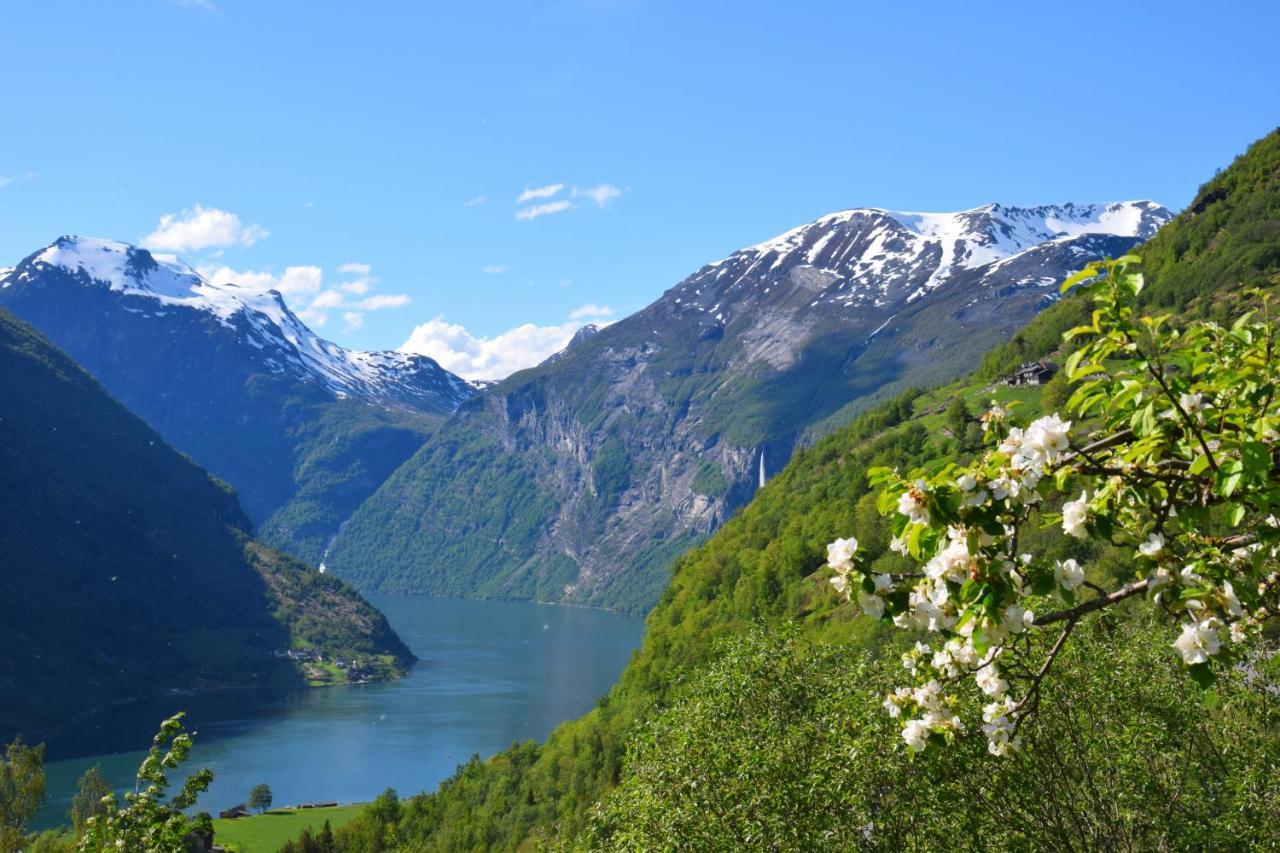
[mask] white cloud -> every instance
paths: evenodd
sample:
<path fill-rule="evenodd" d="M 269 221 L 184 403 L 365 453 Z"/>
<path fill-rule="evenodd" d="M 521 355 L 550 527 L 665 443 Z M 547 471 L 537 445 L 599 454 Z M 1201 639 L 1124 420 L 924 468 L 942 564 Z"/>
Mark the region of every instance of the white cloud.
<path fill-rule="evenodd" d="M 308 306 L 308 309 L 312 311 L 324 311 L 345 306 L 345 299 L 344 294 L 337 290 L 330 289 L 322 292 L 315 296 Z"/>
<path fill-rule="evenodd" d="M 532 200 L 549 198 L 559 193 L 566 186 L 562 183 L 555 183 L 546 186 L 535 188 L 526 187 L 516 200 L 516 204 L 523 204 Z"/>
<path fill-rule="evenodd" d="M 563 200 L 532 206 L 520 210 L 516 214 L 516 220 L 531 220 L 543 216 L 567 211 L 575 207 L 571 202 Z"/>
<path fill-rule="evenodd" d="M 576 309 L 568 321 L 558 325 L 540 326 L 530 323 L 511 328 L 491 337 L 471 335 L 463 325 L 450 323 L 439 317 L 415 327 L 399 350 L 431 356 L 447 369 L 467 379 L 502 379 L 519 370 L 535 366 L 564 348 L 576 332 L 591 320 L 603 325 L 606 316 L 579 314 L 583 309 Z"/>
<path fill-rule="evenodd" d="M 411 298 L 403 293 L 393 295 L 379 295 L 369 296 L 357 303 L 355 307 L 366 311 L 400 307 L 407 305 L 411 302 Z"/>
<path fill-rule="evenodd" d="M 12 183 L 16 180 L 16 176 L 9 175 L 9 176 L 0 175 L 0 187 L 6 186 Z"/>
<path fill-rule="evenodd" d="M 261 292 L 275 289 L 283 295 L 290 306 L 303 321 L 317 328 L 326 325 L 330 311 L 343 311 L 344 331 L 351 331 L 363 326 L 363 312 L 391 309 L 408 305 L 412 299 L 406 294 L 382 294 L 366 295 L 378 280 L 368 274 L 372 265 L 350 263 L 339 266 L 339 273 L 360 274 L 358 278 L 325 287 L 323 270 L 317 266 L 290 266 L 280 276 L 268 271 L 238 271 L 226 266 L 202 266 L 197 269 L 203 277 L 216 284 L 232 283 Z M 348 302 L 350 294 L 364 298 Z"/>
<path fill-rule="evenodd" d="M 613 185 L 606 183 L 602 183 L 594 187 L 584 189 L 574 188 L 571 194 L 575 197 L 584 197 L 589 199 L 599 208 L 607 207 L 612 200 L 623 194 L 623 190 Z"/>
<path fill-rule="evenodd" d="M 259 291 L 276 290 L 286 296 L 303 296 L 317 293 L 321 288 L 323 276 L 322 268 L 315 266 L 289 266 L 279 277 L 267 271 L 238 271 L 225 266 L 217 267 L 203 266 L 198 268 L 198 272 L 207 279 L 216 284 L 232 283 Z"/>
<path fill-rule="evenodd" d="M 481 268 L 482 273 L 486 274 L 495 275 L 504 273 L 508 271 L 508 267 L 504 265 L 496 265 L 492 264 L 490 265 L 486 265 Z"/>
<path fill-rule="evenodd" d="M 214 208 L 206 208 L 198 204 L 193 208 L 185 210 L 178 214 L 162 215 L 156 230 L 141 239 L 141 244 L 146 248 L 176 251 L 193 251 L 224 248 L 237 245 L 249 246 L 268 236 L 269 232 L 257 224 L 244 225 L 236 214 Z"/>
<path fill-rule="evenodd" d="M 485 196 L 480 195 L 472 198 L 466 201 L 463 206 L 468 207 L 485 204 L 486 200 Z"/>
<path fill-rule="evenodd" d="M 590 318 L 595 318 L 600 319 L 612 316 L 614 312 L 610 306 L 603 306 L 595 304 L 586 304 L 570 312 L 569 319 L 574 320 Z"/>

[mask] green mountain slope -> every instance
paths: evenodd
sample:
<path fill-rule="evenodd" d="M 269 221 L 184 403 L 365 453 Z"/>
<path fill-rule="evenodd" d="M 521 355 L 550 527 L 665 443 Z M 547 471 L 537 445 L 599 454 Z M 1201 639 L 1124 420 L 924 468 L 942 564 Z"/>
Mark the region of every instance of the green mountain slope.
<path fill-rule="evenodd" d="M 992 399 L 1020 402 L 1028 415 L 1042 405 L 1057 407 L 1067 394 L 1060 378 L 1042 387 L 1008 388 L 991 380 L 1025 358 L 1051 355 L 1058 347 L 1062 330 L 1077 323 L 1087 307 L 1082 299 L 1069 297 L 1038 316 L 1008 344 L 991 352 L 983 369 L 967 379 L 927 393 L 909 392 L 885 403 L 803 451 L 740 512 L 704 544 L 678 559 L 669 586 L 648 619 L 643 644 L 617 685 L 590 713 L 557 729 L 545 744 L 523 743 L 484 762 L 475 758 L 437 791 L 397 803 L 384 801 L 345 830 L 344 839 L 354 850 L 378 849 L 369 839 L 390 829 L 411 849 L 512 849 L 531 846 L 536 838 L 576 838 L 588 824 L 588 809 L 624 777 L 624 747 L 639 725 L 713 657 L 719 640 L 744 635 L 754 627 L 798 622 L 810 637 L 872 646 L 886 640 L 869 620 L 850 622 L 815 569 L 825 561 L 824 545 L 837 536 L 857 535 L 869 561 L 887 567 L 900 558 L 887 552 L 887 522 L 877 511 L 864 472 L 876 465 L 914 466 L 971 452 L 967 422 Z M 1274 285 L 1280 265 L 1280 130 L 1255 143 L 1245 155 L 1203 187 L 1195 202 L 1139 251 L 1148 259 L 1146 297 L 1153 304 L 1178 307 L 1188 314 L 1231 313 L 1244 287 Z M 1102 574 L 1121 575 L 1130 570 L 1122 553 L 1078 553 Z M 1027 542 L 1030 549 L 1051 554 L 1067 546 L 1047 533 L 1043 542 Z"/>
<path fill-rule="evenodd" d="M 54 725 L 100 705 L 174 689 L 212 689 L 251 684 L 302 684 L 304 675 L 293 662 L 274 655 L 293 647 L 313 647 L 328 654 L 366 658 L 370 674 L 385 677 L 408 666 L 413 657 L 378 612 L 342 583 L 253 541 L 233 492 L 162 441 L 158 434 L 109 396 L 92 377 L 25 323 L 0 310 L 0 616 L 0 739 Z"/>

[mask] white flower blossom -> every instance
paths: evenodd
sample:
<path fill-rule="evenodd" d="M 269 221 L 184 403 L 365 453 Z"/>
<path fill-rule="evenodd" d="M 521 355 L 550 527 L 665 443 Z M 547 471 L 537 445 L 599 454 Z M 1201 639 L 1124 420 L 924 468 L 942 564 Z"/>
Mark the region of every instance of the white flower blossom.
<path fill-rule="evenodd" d="M 848 597 L 849 593 L 849 587 L 846 575 L 835 575 L 828 580 L 838 593 Z"/>
<path fill-rule="evenodd" d="M 1223 581 L 1223 593 L 1224 605 L 1228 614 L 1238 620 L 1243 614 L 1243 608 L 1239 599 L 1234 592 L 1234 589 L 1230 581 Z"/>
<path fill-rule="evenodd" d="M 1056 582 L 1064 589 L 1069 591 L 1073 590 L 1082 584 L 1085 578 L 1084 570 L 1074 558 L 1056 562 L 1054 574 Z"/>
<path fill-rule="evenodd" d="M 963 582 L 969 575 L 970 557 L 966 542 L 953 540 L 924 566 L 924 571 L 927 576 L 934 580 L 946 579 L 954 582 Z"/>
<path fill-rule="evenodd" d="M 1024 608 L 1019 604 L 1013 604 L 1006 608 L 1003 615 L 1002 628 L 1009 633 L 1019 633 L 1025 630 L 1033 624 L 1035 616 L 1031 610 Z"/>
<path fill-rule="evenodd" d="M 992 496 L 997 500 L 1002 501 L 1012 497 L 1016 499 L 1022 491 L 1022 485 L 1020 480 L 1010 478 L 1003 475 L 992 480 L 989 485 L 990 485 Z"/>
<path fill-rule="evenodd" d="M 906 722 L 902 732 L 902 736 L 907 745 L 916 753 L 923 751 L 926 745 L 929 734 L 929 728 L 923 719 L 913 719 Z"/>
<path fill-rule="evenodd" d="M 1173 645 L 1188 665 L 1192 665 L 1206 662 L 1221 649 L 1219 629 L 1223 625 L 1216 617 L 1203 620 L 1185 623 L 1182 632 Z"/>
<path fill-rule="evenodd" d="M 838 538 L 827 545 L 827 565 L 842 574 L 846 573 L 851 570 L 853 557 L 858 547 L 857 539 L 851 536 L 847 538 Z"/>
<path fill-rule="evenodd" d="M 918 706 L 927 710 L 932 710 L 938 708 L 938 701 L 941 690 L 939 683 L 935 680 L 931 680 L 913 690 L 913 699 Z"/>
<path fill-rule="evenodd" d="M 1153 558 L 1157 556 L 1163 551 L 1165 542 L 1164 537 L 1159 533 L 1152 532 L 1149 536 L 1147 540 L 1138 547 L 1139 552 L 1145 556 Z"/>
<path fill-rule="evenodd" d="M 1017 427 L 1012 427 L 1006 437 L 1002 440 L 998 446 L 998 450 L 1003 453 L 1014 456 L 1020 453 L 1022 446 L 1024 433 L 1022 429 Z"/>
<path fill-rule="evenodd" d="M 900 496 L 897 507 L 899 513 L 906 516 L 913 523 L 927 524 L 931 518 L 925 502 L 926 487 L 922 480 L 918 482 Z"/>
<path fill-rule="evenodd" d="M 885 602 L 880 596 L 863 592 L 859 592 L 857 597 L 858 605 L 862 612 L 874 619 L 879 619 L 883 616 L 885 607 Z"/>
<path fill-rule="evenodd" d="M 888 573 L 876 574 L 873 580 L 875 589 L 877 593 L 887 591 L 891 589 L 893 585 L 892 577 Z"/>
<path fill-rule="evenodd" d="M 1205 407 L 1202 394 L 1198 392 L 1193 393 L 1182 393 L 1179 399 L 1180 407 L 1189 415 L 1198 415 Z"/>
<path fill-rule="evenodd" d="M 980 689 L 987 695 L 996 698 L 1002 697 L 1007 692 L 1008 684 L 1000 675 L 994 664 L 989 664 L 979 669 L 975 675 L 975 680 Z"/>
<path fill-rule="evenodd" d="M 977 487 L 977 479 L 971 474 L 966 472 L 957 479 L 957 485 L 963 492 L 971 492 Z"/>
<path fill-rule="evenodd" d="M 1062 528 L 1065 534 L 1078 539 L 1083 539 L 1087 537 L 1086 523 L 1088 512 L 1088 493 L 1082 491 L 1080 498 L 1074 501 L 1066 502 L 1063 506 Z"/>
<path fill-rule="evenodd" d="M 1050 464 L 1058 460 L 1069 447 L 1068 434 L 1073 422 L 1063 421 L 1056 413 L 1036 419 L 1026 429 L 1022 442 L 1022 454 L 1042 464 Z"/>

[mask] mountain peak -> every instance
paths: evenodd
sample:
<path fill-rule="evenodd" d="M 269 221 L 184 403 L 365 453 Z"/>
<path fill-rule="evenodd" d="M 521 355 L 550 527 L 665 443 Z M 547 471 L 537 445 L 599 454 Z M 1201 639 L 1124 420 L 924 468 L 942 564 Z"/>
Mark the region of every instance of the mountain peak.
<path fill-rule="evenodd" d="M 723 320 L 726 293 L 746 281 L 756 281 L 774 299 L 803 290 L 815 301 L 819 292 L 846 306 L 888 306 L 904 299 L 910 301 L 956 277 L 986 270 L 1024 254 L 1113 239 L 1138 240 L 1150 238 L 1173 214 L 1152 201 L 1138 200 L 1097 204 L 1073 202 L 1024 207 L 994 203 L 955 212 L 898 211 L 865 206 L 831 213 L 710 264 L 678 287 L 680 304 L 707 310 Z"/>
<path fill-rule="evenodd" d="M 319 383 L 339 397 L 355 397 L 383 404 L 451 410 L 476 389 L 428 357 L 391 351 L 373 352 L 350 350 L 317 336 L 287 305 L 279 291 L 252 288 L 233 283 L 214 283 L 175 256 L 160 254 L 124 242 L 66 234 L 0 276 L 0 293 L 60 273 L 81 285 L 108 289 L 131 303 L 125 309 L 136 316 L 173 321 L 174 313 L 209 317 L 241 338 L 250 349 L 260 354 L 264 372 L 287 373 Z"/>

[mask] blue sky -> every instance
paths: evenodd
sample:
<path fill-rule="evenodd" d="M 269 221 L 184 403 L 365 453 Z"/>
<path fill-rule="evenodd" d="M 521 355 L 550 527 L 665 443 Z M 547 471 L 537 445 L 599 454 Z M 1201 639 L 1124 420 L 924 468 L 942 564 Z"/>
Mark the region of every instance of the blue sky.
<path fill-rule="evenodd" d="M 984 204 L 1152 198 L 1177 209 L 1201 182 L 1280 120 L 1280 65 L 1274 53 L 1280 3 L 704 3 L 631 0 L 447 4 L 128 0 L 111 3 L 8 2 L 0 12 L 6 43 L 0 85 L 0 265 L 10 264 L 65 232 L 150 242 L 214 273 L 283 285 L 292 304 L 334 341 L 361 348 L 397 348 L 421 323 L 418 339 L 473 372 L 503 372 L 588 319 L 620 316 L 648 303 L 703 263 L 834 210 L 860 205 L 948 211 Z M 557 185 L 562 189 L 516 203 L 523 193 Z"/>

